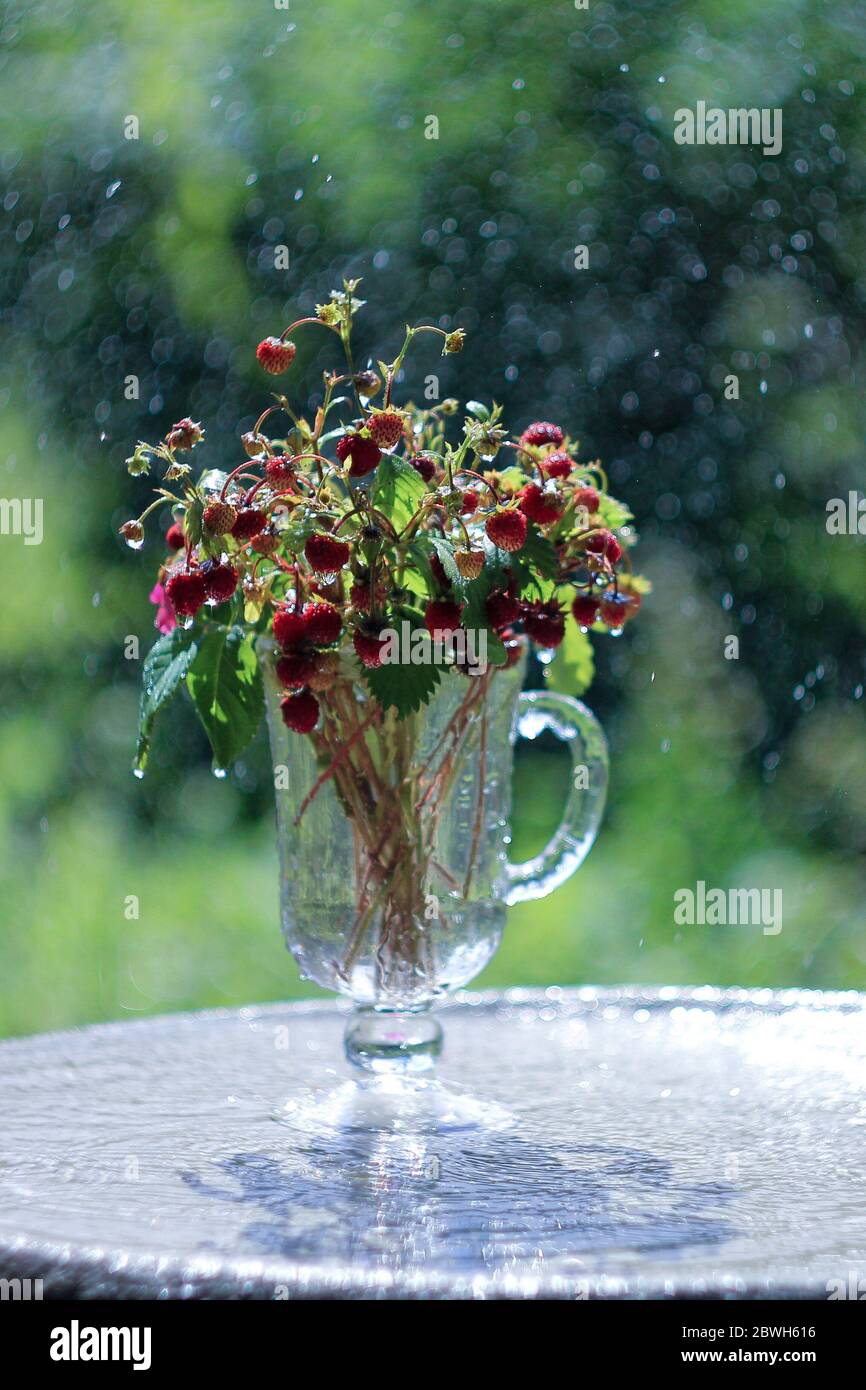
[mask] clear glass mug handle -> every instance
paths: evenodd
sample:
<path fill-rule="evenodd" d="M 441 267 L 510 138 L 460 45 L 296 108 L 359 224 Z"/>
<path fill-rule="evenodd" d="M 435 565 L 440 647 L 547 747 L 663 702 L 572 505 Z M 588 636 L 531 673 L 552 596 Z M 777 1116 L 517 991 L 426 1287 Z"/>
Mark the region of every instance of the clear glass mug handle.
<path fill-rule="evenodd" d="M 572 763 L 571 788 L 560 825 L 542 852 L 524 863 L 507 865 L 507 888 L 505 898 L 508 905 L 544 897 L 566 881 L 580 866 L 594 843 L 603 814 L 608 784 L 608 755 L 607 742 L 601 726 L 592 712 L 576 699 L 556 692 L 530 691 L 519 694 L 517 736 L 531 740 L 548 729 L 569 746 Z"/>

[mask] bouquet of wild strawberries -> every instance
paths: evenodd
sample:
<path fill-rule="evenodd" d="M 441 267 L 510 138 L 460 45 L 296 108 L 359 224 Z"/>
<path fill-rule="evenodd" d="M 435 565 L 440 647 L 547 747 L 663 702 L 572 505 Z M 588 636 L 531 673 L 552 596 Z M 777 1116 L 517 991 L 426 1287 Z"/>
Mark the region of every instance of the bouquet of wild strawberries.
<path fill-rule="evenodd" d="M 634 539 L 627 509 L 608 494 L 601 464 L 576 462 L 574 444 L 556 424 L 537 421 L 512 440 L 501 422 L 501 409 L 469 401 L 462 426 L 448 437 L 459 403 L 451 399 L 424 407 L 394 402 L 394 385 L 411 343 L 425 332 L 441 336 L 445 355 L 460 352 L 465 334 L 424 325 L 409 329 L 396 360 L 357 371 L 350 345 L 358 282 L 346 282 L 317 313 L 258 345 L 257 359 L 274 376 L 288 371 L 297 352 L 289 334 L 308 323 L 336 334 L 343 346 L 345 370 L 325 373 L 322 398 L 312 423 L 296 414 L 288 397 L 279 394 L 241 441 L 245 458 L 229 472 L 206 471 L 197 478 L 186 459 L 205 434 L 199 423 L 182 418 L 158 445 L 139 443 L 127 465 L 133 475 L 164 468 L 154 503 L 119 529 L 133 549 L 143 545 L 148 514 L 172 509 L 154 600 L 161 637 L 145 661 L 137 767 L 145 765 L 156 713 L 184 683 L 208 733 L 218 768 L 226 768 L 255 733 L 263 708 L 259 637 L 272 634 L 276 675 L 285 692 L 280 711 L 289 730 L 316 738 L 320 754 L 338 764 L 362 735 L 383 720 L 405 720 L 429 701 L 442 681 L 474 676 L 488 683 L 498 668 L 515 663 L 529 638 L 553 660 L 550 674 L 558 687 L 580 693 L 593 674 L 588 631 L 618 633 L 637 612 L 648 584 L 630 571 L 629 548 Z M 276 436 L 271 421 L 287 422 Z M 352 692 L 364 691 L 363 710 Z"/>

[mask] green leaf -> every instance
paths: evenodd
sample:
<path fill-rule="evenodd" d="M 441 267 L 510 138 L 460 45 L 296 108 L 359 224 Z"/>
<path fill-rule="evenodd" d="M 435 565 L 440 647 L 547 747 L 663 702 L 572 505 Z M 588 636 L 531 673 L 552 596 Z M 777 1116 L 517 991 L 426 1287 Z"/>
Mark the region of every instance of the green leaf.
<path fill-rule="evenodd" d="M 431 537 L 431 543 L 451 584 L 461 588 L 463 581 L 456 563 L 454 548 L 450 541 L 441 537 Z"/>
<path fill-rule="evenodd" d="M 627 525 L 633 520 L 633 515 L 625 504 L 606 494 L 600 494 L 598 511 L 597 515 L 608 529 L 615 530 Z"/>
<path fill-rule="evenodd" d="M 548 683 L 551 688 L 565 694 L 580 695 L 590 686 L 594 675 L 594 653 L 589 636 L 569 617 L 566 623 L 565 637 L 554 660 L 548 668 Z"/>
<path fill-rule="evenodd" d="M 493 589 L 499 587 L 500 574 L 495 567 L 486 565 L 478 578 L 466 584 L 464 590 L 465 603 L 461 616 L 461 626 L 467 631 L 471 630 L 479 635 L 483 630 L 486 634 L 487 660 L 489 664 L 500 666 L 505 664 L 507 654 L 504 645 L 489 624 L 486 611 L 486 600 Z"/>
<path fill-rule="evenodd" d="M 384 709 L 393 707 L 401 719 L 416 711 L 428 702 L 439 684 L 442 668 L 431 663 L 407 664 L 388 663 L 374 669 L 364 669 L 364 679 L 374 697 Z"/>
<path fill-rule="evenodd" d="M 527 578 L 533 571 L 543 579 L 554 579 L 558 576 L 559 564 L 556 550 L 552 542 L 542 534 L 535 522 L 529 522 L 524 545 L 515 557 L 515 571 L 520 585 L 522 573 L 527 572 Z"/>
<path fill-rule="evenodd" d="M 402 459 L 387 454 L 382 459 L 376 471 L 376 479 L 372 494 L 373 505 L 386 514 L 398 529 L 404 528 L 414 514 L 427 489 L 423 479 L 416 469 Z"/>
<path fill-rule="evenodd" d="M 198 496 L 191 500 L 187 508 L 185 520 L 185 535 L 191 545 L 197 545 L 202 537 L 204 504 Z"/>
<path fill-rule="evenodd" d="M 197 645 L 191 630 L 177 627 L 157 641 L 148 653 L 143 666 L 143 686 L 140 704 L 138 737 L 135 768 L 140 771 L 146 767 L 155 719 L 161 707 L 171 699 L 197 653 Z"/>
<path fill-rule="evenodd" d="M 253 643 L 241 627 L 212 629 L 200 642 L 198 652 L 187 674 L 187 686 L 210 742 L 217 767 L 225 769 L 237 758 L 256 733 L 263 711 L 263 690 L 261 673 Z"/>

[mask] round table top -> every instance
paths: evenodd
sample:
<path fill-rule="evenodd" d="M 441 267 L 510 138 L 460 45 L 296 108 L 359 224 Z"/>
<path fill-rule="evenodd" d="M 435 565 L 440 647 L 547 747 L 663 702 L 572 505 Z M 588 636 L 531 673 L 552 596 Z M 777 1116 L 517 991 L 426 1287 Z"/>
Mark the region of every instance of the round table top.
<path fill-rule="evenodd" d="M 439 1074 L 478 1122 L 465 1125 L 422 1121 L 416 1097 L 386 1096 L 380 1124 L 368 1104 L 370 1083 L 353 1080 L 340 1052 L 346 1008 L 317 1002 L 159 1017 L 4 1042 L 0 1047 L 0 1276 L 44 1278 L 46 1293 L 103 1297 L 442 1297 L 827 1296 L 830 1281 L 866 1275 L 866 1028 L 866 995 L 767 990 L 555 988 L 466 995 L 440 1010 L 447 1043 Z"/>

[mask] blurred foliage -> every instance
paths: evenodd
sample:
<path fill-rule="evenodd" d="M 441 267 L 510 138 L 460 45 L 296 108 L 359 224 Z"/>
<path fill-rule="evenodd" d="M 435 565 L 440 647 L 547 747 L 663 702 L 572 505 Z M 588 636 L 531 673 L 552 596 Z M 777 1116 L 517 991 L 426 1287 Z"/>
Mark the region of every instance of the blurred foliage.
<path fill-rule="evenodd" d="M 146 600 L 159 551 L 124 552 L 113 529 L 146 501 L 148 480 L 129 480 L 121 463 L 135 437 L 156 437 L 183 413 L 204 420 L 214 467 L 238 461 L 237 439 L 268 397 L 253 345 L 326 296 L 342 275 L 364 275 L 361 354 L 393 355 L 407 318 L 468 329 L 467 350 L 454 361 L 418 352 L 402 388 L 417 395 L 425 373 L 440 372 L 442 393 L 501 400 L 512 426 L 547 417 L 578 431 L 636 514 L 656 592 L 622 640 L 596 643 L 598 676 L 590 698 L 611 735 L 615 777 L 601 842 L 577 878 L 548 901 L 515 909 L 504 946 L 481 983 L 640 980 L 861 986 L 866 978 L 866 738 L 861 697 L 866 639 L 863 537 L 826 534 L 825 503 L 862 485 L 862 375 L 866 336 L 863 8 L 856 3 L 639 0 L 529 6 L 503 0 L 371 8 L 354 0 L 253 5 L 12 0 L 0 36 L 5 115 L 0 263 L 0 494 L 45 499 L 44 544 L 0 535 L 0 902 L 0 1031 L 23 1031 L 133 1012 L 283 996 L 302 990 L 278 936 L 269 767 L 261 740 L 226 783 L 211 779 L 201 736 L 179 703 L 143 784 L 130 778 L 139 666 L 122 655 L 128 633 L 150 646 L 153 614 Z M 702 878 L 710 885 L 783 887 L 784 931 L 772 938 L 753 928 L 674 927 L 673 892 Z M 676 107 L 708 104 L 782 107 L 785 143 L 778 159 L 750 147 L 678 147 L 672 140 Z M 555 749 L 521 752 L 515 848 L 527 854 L 544 842 L 566 773 Z M 292 384 L 313 408 L 327 360 L 320 335 L 301 336 Z M 723 380 L 737 373 L 741 399 L 724 400 Z M 574 246 L 589 246 L 590 269 L 574 270 Z M 723 658 L 726 635 L 740 637 L 739 660 Z M 128 375 L 140 378 L 140 400 L 124 399 Z M 289 271 L 273 268 L 279 245 L 290 248 Z M 140 898 L 140 919 L 125 920 L 125 899 Z"/>

